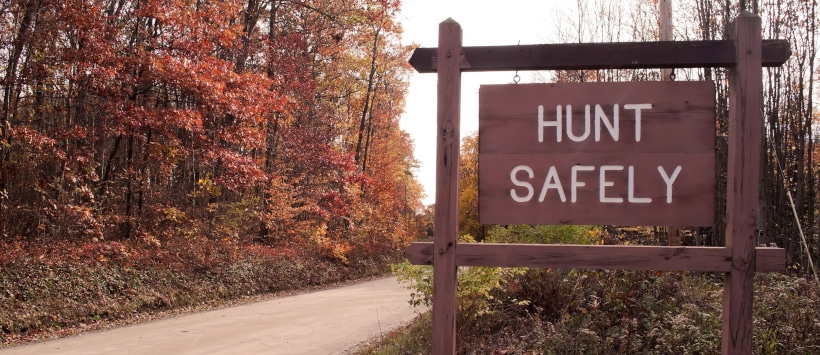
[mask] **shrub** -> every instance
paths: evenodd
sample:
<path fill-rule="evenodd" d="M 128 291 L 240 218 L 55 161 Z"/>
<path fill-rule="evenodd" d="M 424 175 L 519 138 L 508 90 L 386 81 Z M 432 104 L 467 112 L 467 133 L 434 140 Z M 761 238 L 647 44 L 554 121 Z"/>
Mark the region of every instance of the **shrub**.
<path fill-rule="evenodd" d="M 708 273 L 638 271 L 460 268 L 458 289 L 459 311 L 457 317 L 459 354 L 499 353 L 510 354 L 705 354 L 719 353 L 721 348 L 723 280 L 720 274 Z M 778 274 L 758 274 L 755 280 L 753 352 L 760 354 L 820 354 L 820 286 L 802 278 Z M 584 244 L 600 243 L 600 233 L 593 227 L 495 226 L 487 241 L 553 243 L 558 242 Z M 432 300 L 432 269 L 428 266 L 413 266 L 406 263 L 393 268 L 400 279 L 409 281 L 414 292 L 410 303 L 429 306 Z M 415 349 L 407 349 L 403 353 L 427 353 L 429 343 Z"/>
<path fill-rule="evenodd" d="M 501 301 L 493 297 L 492 291 L 503 288 L 506 283 L 516 275 L 522 273 L 524 269 L 512 268 L 482 267 L 458 267 L 457 300 L 459 313 L 467 317 L 473 317 L 482 315 L 493 310 L 492 304 Z M 410 282 L 408 288 L 412 290 L 410 304 L 415 307 L 420 306 L 429 307 L 432 303 L 433 270 L 432 266 L 422 265 L 411 265 L 408 261 L 393 266 L 392 270 L 400 282 Z M 475 241 L 469 234 L 459 237 L 460 242 L 469 243 Z"/>
<path fill-rule="evenodd" d="M 511 225 L 507 226 L 497 225 L 492 228 L 486 242 L 507 243 L 553 244 L 581 244 L 585 245 L 594 244 L 602 244 L 602 234 L 599 228 L 591 226 L 563 225 Z"/>

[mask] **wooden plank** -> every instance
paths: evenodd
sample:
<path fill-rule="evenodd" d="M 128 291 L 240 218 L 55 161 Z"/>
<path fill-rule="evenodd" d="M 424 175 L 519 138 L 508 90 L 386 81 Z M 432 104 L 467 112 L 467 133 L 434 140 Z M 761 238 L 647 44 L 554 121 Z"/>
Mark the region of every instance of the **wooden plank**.
<path fill-rule="evenodd" d="M 513 85 L 482 85 L 479 94 L 479 215 L 483 224 L 588 224 L 659 225 L 673 223 L 692 226 L 713 226 L 714 220 L 715 88 L 711 82 L 666 82 L 525 84 Z M 666 179 L 678 168 L 679 172 L 674 179 Z M 574 174 L 576 168 L 592 169 Z M 576 188 L 576 180 L 585 186 Z M 576 200 L 571 199 L 573 192 L 577 192 Z"/>
<path fill-rule="evenodd" d="M 569 83 L 493 85 L 481 85 L 479 92 L 479 153 L 588 153 L 597 152 L 614 153 L 706 153 L 715 151 L 715 88 L 713 82 L 683 81 L 653 82 Z M 606 121 L 595 119 L 598 105 L 606 119 L 615 123 L 616 104 L 618 108 L 617 127 L 611 130 L 606 127 Z M 649 104 L 652 108 L 627 108 L 629 104 Z M 590 122 L 586 124 L 586 105 L 590 105 Z M 567 106 L 571 107 L 571 118 L 566 114 Z M 560 122 L 557 109 L 561 105 Z M 541 115 L 544 127 L 538 123 Z M 576 139 L 570 139 L 570 130 Z M 586 139 L 576 141 L 586 134 Z M 600 134 L 596 140 L 596 129 Z"/>
<path fill-rule="evenodd" d="M 752 320 L 753 286 L 755 267 L 755 245 L 759 204 L 759 182 L 761 143 L 761 123 L 762 77 L 761 54 L 761 19 L 756 15 L 744 10 L 735 20 L 731 34 L 736 42 L 738 63 L 731 70 L 729 101 L 729 130 L 726 246 L 732 250 L 732 268 L 725 278 L 723 314 L 722 354 L 752 354 Z"/>
<path fill-rule="evenodd" d="M 635 83 L 587 83 L 483 85 L 479 93 L 479 208 L 481 222 L 487 224 L 597 224 L 652 225 L 675 223 L 693 226 L 712 226 L 714 222 L 714 203 L 715 100 L 713 84 L 708 82 L 639 82 Z M 670 191 L 658 168 L 663 166 L 668 178 L 679 165 L 681 169 Z M 578 189 L 578 201 L 570 201 L 572 192 L 576 190 L 573 175 L 585 185 Z M 580 165 L 595 169 L 574 175 L 570 171 Z M 553 185 L 545 195 L 542 188 L 548 180 Z M 666 194 L 675 194 L 672 203 L 667 203 Z M 604 165 L 613 170 L 606 172 L 599 168 Z M 556 167 L 555 175 L 547 174 Z M 631 105 L 643 107 L 634 110 Z M 604 186 L 604 177 L 610 185 Z"/>
<path fill-rule="evenodd" d="M 518 45 L 506 46 L 482 46 L 464 47 L 463 72 L 515 70 L 578 70 L 611 69 L 668 68 L 724 67 L 733 66 L 736 62 L 735 42 L 727 40 L 717 41 L 683 41 L 559 44 Z M 769 67 L 781 66 L 791 55 L 789 43 L 784 40 L 768 40 L 763 42 L 763 65 Z M 436 71 L 438 59 L 435 48 L 417 48 L 408 62 L 420 73 L 431 73 Z"/>
<path fill-rule="evenodd" d="M 674 39 L 673 32 L 674 24 L 673 26 L 672 4 L 672 0 L 661 0 L 658 2 L 659 10 L 660 40 L 663 41 L 671 41 Z M 682 245 L 680 231 L 678 227 L 674 226 L 666 226 L 667 238 L 667 246 L 678 246 Z M 661 71 L 661 80 L 668 81 L 674 80 L 674 69 L 668 68 L 663 68 Z"/>
<path fill-rule="evenodd" d="M 457 276 L 456 271 L 456 255 L 458 231 L 458 177 L 460 134 L 460 99 L 461 85 L 462 33 L 460 25 L 452 19 L 447 19 L 439 25 L 439 45 L 437 54 L 440 59 L 437 83 L 437 121 L 436 200 L 436 209 L 434 231 L 435 263 L 433 281 L 432 330 L 432 354 L 456 354 L 456 314 L 457 310 L 456 295 Z"/>
<path fill-rule="evenodd" d="M 785 249 L 781 248 L 761 247 L 757 247 L 755 250 L 755 272 L 776 272 L 785 273 L 787 269 L 786 266 L 786 254 Z"/>
<path fill-rule="evenodd" d="M 731 249 L 723 247 L 679 247 L 657 246 L 562 245 L 521 244 L 460 243 L 457 252 L 456 265 L 461 266 L 525 267 L 536 268 L 593 269 L 722 272 L 730 271 L 732 267 Z M 756 268 L 758 272 L 786 272 L 785 250 L 781 248 L 757 248 Z M 434 243 L 418 242 L 410 245 L 406 252 L 407 259 L 414 265 L 433 265 Z"/>
<path fill-rule="evenodd" d="M 573 154 L 481 154 L 479 162 L 479 217 L 482 224 L 625 225 L 660 225 L 669 224 L 693 226 L 712 226 L 714 222 L 715 188 L 713 153 L 687 154 L 664 153 L 660 154 L 577 153 Z"/>

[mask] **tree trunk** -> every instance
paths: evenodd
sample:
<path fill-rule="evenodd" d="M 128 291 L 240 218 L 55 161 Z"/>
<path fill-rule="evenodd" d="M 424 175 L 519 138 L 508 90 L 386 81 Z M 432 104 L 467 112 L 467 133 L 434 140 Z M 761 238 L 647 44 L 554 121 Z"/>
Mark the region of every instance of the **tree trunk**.
<path fill-rule="evenodd" d="M 374 89 L 373 85 L 376 72 L 376 62 L 377 58 L 378 42 L 381 29 L 380 26 L 375 30 L 372 51 L 371 66 L 368 78 L 366 94 L 359 124 L 357 143 L 354 158 L 355 162 L 358 167 L 361 160 L 363 142 L 366 129 L 366 120 L 370 104 L 370 96 Z"/>

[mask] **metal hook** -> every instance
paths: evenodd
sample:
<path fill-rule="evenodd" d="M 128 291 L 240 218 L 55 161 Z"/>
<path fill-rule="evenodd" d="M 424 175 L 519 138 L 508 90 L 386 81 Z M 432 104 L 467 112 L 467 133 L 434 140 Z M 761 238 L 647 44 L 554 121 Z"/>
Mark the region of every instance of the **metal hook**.
<path fill-rule="evenodd" d="M 521 78 L 520 77 L 518 73 L 518 70 L 516 70 L 516 72 L 513 78 L 513 82 L 516 84 L 518 84 L 519 83 Z M 517 45 L 520 45 L 520 40 L 519 40 Z"/>

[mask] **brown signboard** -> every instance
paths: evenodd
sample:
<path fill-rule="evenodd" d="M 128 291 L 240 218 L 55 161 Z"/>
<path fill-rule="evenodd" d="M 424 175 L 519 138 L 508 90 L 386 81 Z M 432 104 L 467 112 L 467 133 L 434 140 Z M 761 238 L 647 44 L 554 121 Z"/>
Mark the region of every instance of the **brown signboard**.
<path fill-rule="evenodd" d="M 412 264 L 433 264 L 432 354 L 456 354 L 457 266 L 570 268 L 674 271 L 679 270 L 724 272 L 722 354 L 752 354 L 753 279 L 756 272 L 785 271 L 785 249 L 755 247 L 755 222 L 759 209 L 762 65 L 780 66 L 788 59 L 790 51 L 787 41 L 761 41 L 761 18 L 745 10 L 733 21 L 728 41 L 574 44 L 550 44 L 519 46 L 463 47 L 461 26 L 450 18 L 439 25 L 439 48 L 416 49 L 410 61 L 417 70 L 437 72 L 437 148 L 435 240 L 431 243 L 413 243 L 406 251 Z M 459 149 L 461 73 L 466 71 L 509 70 L 572 70 L 634 68 L 683 68 L 708 66 L 730 69 L 727 142 L 726 247 L 523 244 L 462 243 L 458 241 L 458 161 Z M 480 217 L 484 223 L 558 223 L 712 226 L 714 192 L 714 89 L 711 83 L 620 83 L 522 85 L 482 87 L 480 96 L 479 179 Z"/>
<path fill-rule="evenodd" d="M 479 95 L 479 214 L 482 224 L 587 224 L 712 226 L 714 221 L 715 92 L 712 82 L 667 82 L 588 83 L 482 85 Z"/>

